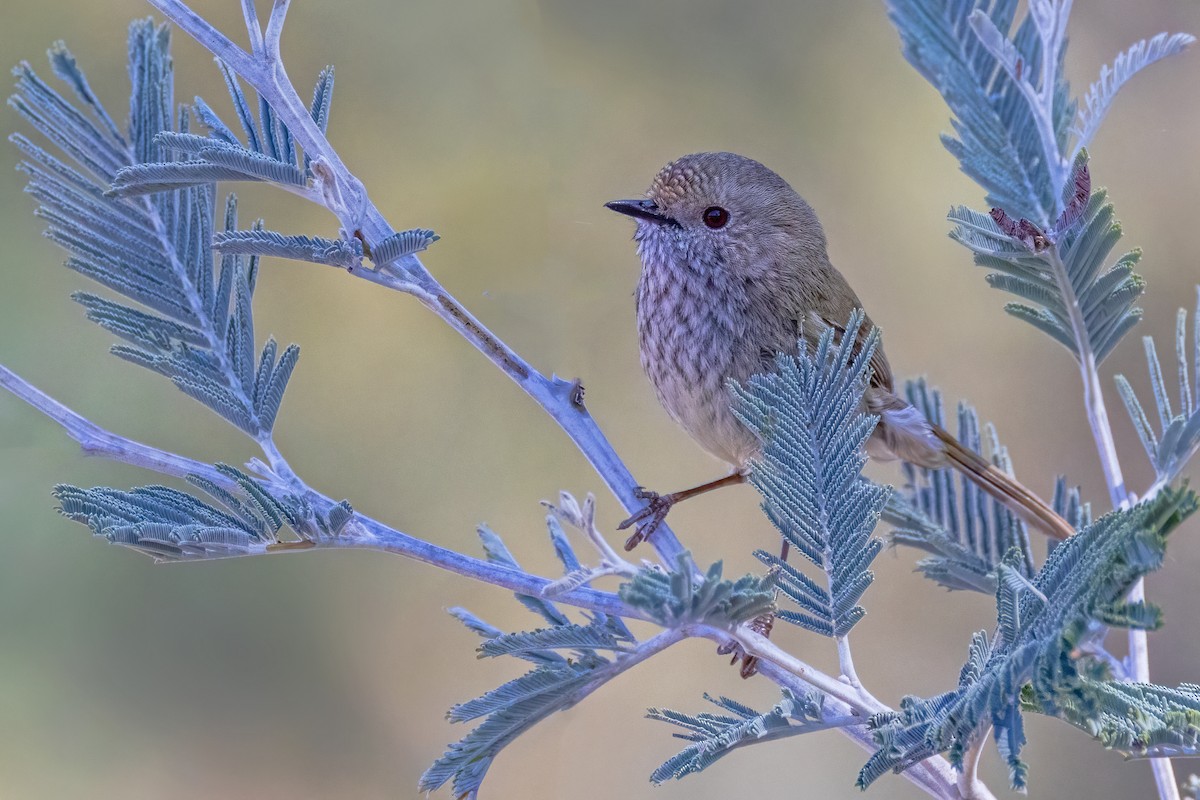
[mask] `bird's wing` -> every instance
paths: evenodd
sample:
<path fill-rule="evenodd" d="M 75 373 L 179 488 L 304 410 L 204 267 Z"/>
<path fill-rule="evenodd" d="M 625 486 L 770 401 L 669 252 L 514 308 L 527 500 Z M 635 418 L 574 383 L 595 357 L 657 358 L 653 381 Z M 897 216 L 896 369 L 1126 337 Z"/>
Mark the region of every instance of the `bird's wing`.
<path fill-rule="evenodd" d="M 808 318 L 799 324 L 801 335 L 814 347 L 824 329 L 833 329 L 835 333 L 835 340 L 839 341 L 846 331 L 844 321 L 837 322 L 821 315 L 815 311 L 810 311 Z M 889 393 L 894 391 L 894 380 L 891 368 L 882 347 L 878 342 L 869 363 L 872 371 L 870 386 L 886 389 Z M 856 337 L 855 352 L 859 352 L 875 325 L 868 319 L 858 329 Z"/>

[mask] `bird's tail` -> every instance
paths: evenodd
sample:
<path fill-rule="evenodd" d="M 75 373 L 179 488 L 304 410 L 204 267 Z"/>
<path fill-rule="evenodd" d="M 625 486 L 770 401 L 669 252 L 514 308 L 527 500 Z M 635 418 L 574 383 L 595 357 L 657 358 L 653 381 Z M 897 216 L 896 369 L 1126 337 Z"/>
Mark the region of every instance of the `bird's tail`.
<path fill-rule="evenodd" d="M 876 387 L 866 395 L 867 410 L 880 416 L 880 422 L 867 446 L 872 456 L 897 458 L 931 469 L 953 466 L 986 493 L 1027 523 L 1056 538 L 1065 540 L 1075 532 L 1073 527 L 1042 500 L 1019 482 L 978 454 L 966 447 L 947 431 L 926 419 L 916 408 L 882 387 Z"/>
<path fill-rule="evenodd" d="M 964 445 L 940 426 L 930 423 L 930 430 L 941 444 L 947 460 L 985 492 L 1027 523 L 1058 539 L 1065 540 L 1076 532 L 1072 526 L 1034 493 L 1012 477 Z"/>

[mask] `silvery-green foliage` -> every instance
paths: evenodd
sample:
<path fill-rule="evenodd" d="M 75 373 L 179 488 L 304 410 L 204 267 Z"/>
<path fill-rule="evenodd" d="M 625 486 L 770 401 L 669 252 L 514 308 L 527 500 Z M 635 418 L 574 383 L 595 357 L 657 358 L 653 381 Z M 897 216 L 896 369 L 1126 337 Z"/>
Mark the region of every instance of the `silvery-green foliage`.
<path fill-rule="evenodd" d="M 799 606 L 800 610 L 781 609 L 779 618 L 826 636 L 843 636 L 866 614 L 858 602 L 874 578 L 869 566 L 882 548 L 882 540 L 870 538 L 890 491 L 860 478 L 866 458 L 863 448 L 878 420 L 862 411 L 863 397 L 870 375 L 870 361 L 878 341 L 878 330 L 863 333 L 864 316 L 855 310 L 838 341 L 832 328 L 823 331 L 813 351 L 801 340 L 797 356 L 778 355 L 773 372 L 753 376 L 744 386 L 734 386 L 734 412 L 762 441 L 762 454 L 753 461 L 749 481 L 763 494 L 763 509 L 785 540 L 823 573 L 824 587 L 778 557 L 760 550 L 756 555 L 775 571 L 781 591 Z"/>
<path fill-rule="evenodd" d="M 236 74 L 225 64 L 218 60 L 245 142 L 236 135 L 201 98 L 195 98 L 194 113 L 209 133 L 207 137 L 171 131 L 165 126 L 156 131 L 155 142 L 159 153 L 171 153 L 174 158 L 145 158 L 118 171 L 113 180 L 113 192 L 122 196 L 159 192 L 167 189 L 220 181 L 267 181 L 284 186 L 306 188 L 314 177 L 307 153 L 300 159 L 292 133 L 278 118 L 266 100 L 258 99 L 259 117 L 257 121 Z M 321 131 L 326 129 L 333 87 L 333 68 L 328 66 L 318 77 L 310 112 Z"/>
<path fill-rule="evenodd" d="M 314 188 L 314 175 L 309 155 L 298 151 L 292 132 L 281 123 L 268 102 L 259 97 L 257 121 L 237 75 L 225 64 L 218 60 L 245 143 L 200 97 L 195 98 L 193 113 L 210 134 L 204 137 L 184 132 L 163 131 L 154 138 L 156 145 L 174 158 L 136 164 L 119 170 L 112 180 L 112 194 L 128 197 L 217 181 L 265 181 L 304 192 Z M 214 244 L 222 253 L 297 259 L 350 269 L 360 267 L 364 253 L 362 243 L 349 231 L 337 240 L 253 229 L 238 231 L 228 228 L 214 237 Z M 422 251 L 439 238 L 432 230 L 415 229 L 396 233 L 381 242 L 369 256 L 379 266 L 407 255 Z M 333 67 L 328 67 L 319 75 L 309 113 L 321 132 L 326 130 L 333 87 Z"/>
<path fill-rule="evenodd" d="M 1069 487 L 1065 477 L 1060 476 L 1056 481 L 1054 494 L 1051 505 L 1055 511 L 1077 530 L 1092 524 L 1092 515 L 1091 504 L 1082 500 L 1079 486 Z"/>
<path fill-rule="evenodd" d="M 1144 283 L 1131 269 L 1141 255 L 1135 250 L 1110 265 L 1103 261 L 1121 234 L 1103 191 L 1090 192 L 1084 150 L 1121 86 L 1141 68 L 1187 47 L 1195 39 L 1187 34 L 1160 35 L 1129 48 L 1092 86 L 1075 123 L 1078 105 L 1062 72 L 1070 4 L 1053 0 L 1031 0 L 1025 17 L 1017 23 L 1018 0 L 888 0 L 889 13 L 901 35 L 906 57 L 940 92 L 954 115 L 955 137 L 944 136 L 942 140 L 966 173 L 984 188 L 995 219 L 960 206 L 951 210 L 955 238 L 976 252 L 976 263 L 993 270 L 988 282 L 1024 300 L 1007 305 L 1006 310 L 1051 335 L 1083 361 L 1100 362 L 1141 316 L 1133 305 Z"/>
<path fill-rule="evenodd" d="M 761 713 L 723 696 L 714 697 L 706 693 L 703 698 L 727 713 L 703 712 L 693 715 L 666 709 L 652 708 L 646 713 L 648 718 L 669 723 L 684 729 L 686 733 L 675 733 L 676 737 L 693 743 L 665 762 L 652 773 L 650 780 L 657 784 L 701 771 L 740 747 L 815 731 L 826 730 L 829 726 L 824 709 L 824 696 L 815 690 L 799 698 L 791 690 L 784 688 L 780 701 L 767 712 Z"/>
<path fill-rule="evenodd" d="M 176 160 L 143 163 L 123 168 L 114 178 L 111 191 L 115 196 L 129 197 L 177 188 L 221 181 L 267 181 L 286 186 L 305 187 L 309 178 L 293 164 L 239 146 L 226 144 L 209 137 L 165 131 L 155 136 L 155 144 L 163 151 L 174 153 Z"/>
<path fill-rule="evenodd" d="M 636 655 L 638 643 L 622 618 L 598 612 L 585 612 L 585 623 L 573 622 L 557 604 L 539 596 L 516 594 L 516 599 L 539 618 L 543 628 L 507 634 L 463 609 L 453 608 L 450 613 L 485 640 L 478 649 L 480 657 L 512 656 L 535 664 L 531 671 L 475 699 L 453 707 L 447 715 L 453 723 L 485 718 L 478 726 L 446 751 L 422 776 L 419 789 L 429 792 L 452 780 L 455 797 L 474 797 L 492 762 L 502 748 L 549 715 L 572 706 L 586 693 L 622 672 Z M 773 610 L 774 590 L 770 580 L 749 575 L 737 581 L 721 580 L 721 564 L 714 564 L 702 578 L 685 552 L 672 573 L 646 567 L 620 589 L 622 599 L 666 627 L 692 622 L 729 627 Z M 581 563 L 553 514 L 546 517 L 551 540 L 566 575 L 581 569 Z M 485 526 L 478 530 L 488 560 L 514 569 L 521 568 L 500 537 Z"/>
<path fill-rule="evenodd" d="M 300 260 L 351 269 L 361 266 L 363 251 L 361 243 L 356 239 L 331 239 L 298 235 L 287 235 L 265 230 L 252 229 L 220 232 L 214 238 L 213 247 L 224 254 L 265 256 Z"/>
<path fill-rule="evenodd" d="M 210 500 L 165 486 L 145 486 L 126 491 L 103 487 L 87 489 L 61 484 L 53 490 L 63 516 L 88 525 L 94 534 L 162 560 L 205 559 L 259 552 L 281 541 L 278 534 L 285 525 L 302 540 L 337 535 L 353 516 L 353 510 L 345 500 L 323 513 L 315 512 L 302 497 L 291 495 L 276 497 L 255 479 L 236 468 L 220 463 L 216 468 L 236 484 L 237 494 L 199 475 L 189 476 L 188 481 L 209 496 Z"/>
<path fill-rule="evenodd" d="M 140 307 L 83 292 L 74 295 L 91 319 L 126 341 L 111 350 L 117 356 L 166 375 L 180 388 L 247 433 L 261 439 L 269 437 L 299 351 L 294 344 L 281 351 L 271 338 L 259 352 L 255 340 L 251 300 L 256 283 L 257 258 L 226 255 L 215 264 L 211 246 L 215 224 L 215 186 L 207 181 L 150 196 L 118 197 L 106 191 L 119 172 L 146 161 L 170 161 L 171 149 L 159 134 L 173 128 L 173 75 L 167 27 L 146 21 L 133 24 L 130 30 L 131 121 L 128 132 L 120 132 L 95 99 L 70 53 L 60 43 L 49 53 L 55 72 L 75 91 L 81 110 L 44 82 L 24 63 L 17 69 L 17 91 L 9 103 L 66 156 L 64 161 L 19 134 L 12 137 L 26 159 L 20 167 L 30 176 L 27 191 L 39 201 L 38 215 L 49 223 L 45 235 L 72 254 L 66 264 Z M 236 228 L 236 200 L 231 196 L 225 204 L 223 225 L 227 231 Z M 167 135 L 187 138 L 188 114 L 179 110 L 177 131 Z"/>
<path fill-rule="evenodd" d="M 1016 223 L 1006 211 L 996 208 L 986 215 L 961 206 L 953 208 L 949 218 L 956 226 L 950 236 L 973 251 L 976 264 L 992 271 L 986 277 L 991 286 L 1016 295 L 1021 301 L 1007 303 L 1004 310 L 1048 334 L 1082 361 L 1089 349 L 1098 365 L 1141 317 L 1142 310 L 1133 305 L 1144 290 L 1145 280 L 1133 271 L 1142 254 L 1135 249 L 1110 262 L 1107 257 L 1122 235 L 1104 189 L 1092 191 L 1086 151 L 1081 151 L 1076 158 L 1069 190 L 1073 193 L 1053 228 L 1042 230 L 1022 219 Z"/>
<path fill-rule="evenodd" d="M 430 792 L 451 781 L 455 797 L 475 797 L 493 760 L 506 745 L 551 714 L 574 705 L 584 687 L 610 679 L 623 671 L 622 656 L 631 652 L 638 642 L 621 618 L 598 612 L 586 613 L 585 624 L 574 623 L 557 605 L 539 597 L 518 594 L 515 598 L 536 615 L 544 626 L 528 632 L 505 633 L 461 608 L 450 609 L 450 613 L 484 640 L 478 651 L 481 657 L 511 656 L 533 663 L 533 670 L 481 696 L 451 708 L 446 717 L 452 722 L 483 721 L 436 760 L 420 779 L 419 790 Z M 478 530 L 488 561 L 516 569 L 520 567 L 500 537 L 484 526 Z M 579 559 L 555 525 L 550 525 L 551 538 L 566 573 L 579 568 Z"/>
<path fill-rule="evenodd" d="M 431 230 L 421 228 L 417 228 L 396 233 L 380 242 L 374 249 L 371 255 L 372 261 L 379 266 L 384 266 L 402 257 L 423 251 L 431 244 L 441 238 Z"/>
<path fill-rule="evenodd" d="M 1200 324 L 1200 288 L 1198 288 L 1197 312 L 1193 319 L 1192 354 L 1188 355 L 1187 312 L 1181 308 L 1177 315 L 1175 345 L 1178 405 L 1176 410 L 1153 339 L 1149 336 L 1143 339 L 1158 424 L 1156 429 L 1129 382 L 1123 375 L 1116 376 L 1117 385 L 1127 410 L 1160 483 L 1167 483 L 1174 479 L 1200 447 Z"/>
<path fill-rule="evenodd" d="M 361 265 L 364 252 L 363 244 L 355 237 L 332 239 L 299 235 L 291 235 L 256 229 L 218 232 L 214 237 L 213 246 L 222 253 L 295 259 L 353 270 Z M 369 255 L 376 266 L 384 266 L 398 259 L 424 250 L 440 237 L 429 229 L 411 229 L 394 234 L 378 244 Z"/>
<path fill-rule="evenodd" d="M 1085 693 L 1094 696 L 1095 703 L 1081 704 L 1064 701 L 1058 711 L 1062 718 L 1093 735 L 1104 746 L 1138 758 L 1153 757 L 1195 757 L 1200 750 L 1200 685 L 1184 683 L 1174 688 L 1151 684 L 1115 681 L 1081 674 L 1080 680 L 1085 687 Z"/>
<path fill-rule="evenodd" d="M 1200 697 L 1191 685 L 1174 689 L 1113 682 L 1106 661 L 1089 655 L 1082 646 L 1096 624 L 1152 629 L 1161 623 L 1161 614 L 1153 605 L 1124 599 L 1133 582 L 1161 566 L 1168 534 L 1197 508 L 1196 496 L 1189 490 L 1167 488 L 1146 503 L 1107 515 L 1058 546 L 1031 581 L 1020 575 L 1020 556 L 1015 550 L 1005 557 L 996 590 L 997 628 L 991 637 L 981 632 L 974 637 L 956 689 L 929 699 L 906 698 L 899 712 L 878 715 L 873 721 L 879 748 L 860 772 L 859 785 L 865 787 L 889 770 L 899 771 L 935 753 L 948 751 L 950 762 L 960 767 L 965 752 L 990 728 L 999 752 L 1008 764 L 1012 787 L 1025 788 L 1027 767 L 1019 756 L 1025 741 L 1021 712 L 1030 711 L 1058 717 L 1078 726 L 1112 748 L 1141 756 L 1166 745 L 1176 752 L 1195 754 L 1200 744 Z"/>
<path fill-rule="evenodd" d="M 1049 56 L 1057 81 L 1049 88 L 1053 100 L 1051 120 L 1054 138 L 1064 146 L 1068 129 L 1075 116 L 1075 106 L 1061 68 L 1066 48 L 1065 35 L 1055 53 L 1044 54 L 1032 14 L 1019 23 L 1011 40 L 1004 38 L 1013 28 L 1019 0 L 888 0 L 888 12 L 902 39 L 905 58 L 942 94 L 953 114 L 954 136 L 942 135 L 943 144 L 959 161 L 963 170 L 986 190 L 989 204 L 1043 224 L 1057 216 L 1054 165 L 1046 160 L 1037 120 L 1015 76 L 1001 66 L 1001 59 L 985 44 L 984 35 L 997 45 L 1006 41 L 1005 57 L 1020 61 L 1020 79 L 1035 80 L 1042 74 L 1044 57 Z"/>
<path fill-rule="evenodd" d="M 722 578 L 722 562 L 715 562 L 701 577 L 688 553 L 683 552 L 670 572 L 646 568 L 639 571 L 630 582 L 621 585 L 619 592 L 622 599 L 631 606 L 642 611 L 663 626 L 672 627 L 691 622 L 703 622 L 714 625 L 729 627 L 775 611 L 774 593 L 776 576 L 759 577 L 750 574 L 731 582 Z"/>
<path fill-rule="evenodd" d="M 459 608 L 450 613 L 483 638 L 480 657 L 510 656 L 530 663 L 531 671 L 449 711 L 450 720 L 481 722 L 431 766 L 420 783 L 427 792 L 451 781 L 459 797 L 475 797 L 493 758 L 521 733 L 685 634 L 688 625 L 730 629 L 773 610 L 777 588 L 800 607 L 780 616 L 827 635 L 843 636 L 864 614 L 860 602 L 881 544 L 870 536 L 882 512 L 901 526 L 896 539 L 933 551 L 920 567 L 945 585 L 995 593 L 997 629 L 973 637 L 957 689 L 874 718 L 879 747 L 859 776 L 860 786 L 945 750 L 957 766 L 984 731 L 992 731 L 1015 786 L 1024 787 L 1022 711 L 1058 716 L 1112 747 L 1133 755 L 1194 754 L 1200 729 L 1200 690 L 1114 682 L 1120 665 L 1102 649 L 1106 626 L 1157 627 L 1162 618 L 1156 607 L 1122 600 L 1134 580 L 1161 564 L 1166 534 L 1197 506 L 1191 492 L 1166 487 L 1145 504 L 1090 522 L 1090 509 L 1060 480 L 1054 506 L 1081 530 L 1035 571 L 1023 526 L 985 497 L 942 473 L 909 471 L 909 490 L 895 497 L 861 478 L 862 448 L 876 421 L 859 410 L 877 333 L 858 336 L 864 318 L 856 313 L 840 341 L 827 330 L 814 350 L 777 361 L 777 373 L 753 378 L 735 392 L 738 414 L 763 440 L 763 455 L 751 473 L 769 516 L 789 542 L 822 572 L 824 583 L 764 552 L 771 574 L 723 580 L 720 561 L 701 575 L 686 552 L 666 571 L 646 567 L 620 588 L 620 598 L 633 613 L 668 628 L 656 638 L 638 643 L 622 618 L 593 610 L 574 620 L 544 595 L 515 596 L 539 620 L 534 630 L 506 633 Z M 123 132 L 96 100 L 72 56 L 61 45 L 50 52 L 52 68 L 77 97 L 72 105 L 22 64 L 12 105 L 65 155 L 65 162 L 21 136 L 15 137 L 50 237 L 73 253 L 68 264 L 140 307 L 89 294 L 76 295 L 90 317 L 127 341 L 116 354 L 159 371 L 265 445 L 299 351 L 268 342 L 257 359 L 251 307 L 259 255 L 283 256 L 356 269 L 365 254 L 380 266 L 425 248 L 438 237 L 424 228 L 395 234 L 366 251 L 352 229 L 336 240 L 237 228 L 233 199 L 217 225 L 215 181 L 265 180 L 314 200 L 322 197 L 318 166 L 261 98 L 256 115 L 232 69 L 220 62 L 241 132 L 237 135 L 200 99 L 191 110 L 210 135 L 191 134 L 188 113 L 175 110 L 167 29 L 143 21 L 130 33 L 131 123 Z M 1120 234 L 1103 191 L 1092 192 L 1085 145 L 1119 89 L 1138 69 L 1187 46 L 1191 36 L 1159 37 L 1131 48 L 1102 73 L 1079 114 L 1062 74 L 1068 1 L 1028 0 L 1028 16 L 1014 26 L 1018 0 L 889 0 L 909 60 L 944 94 L 956 118 L 946 146 L 986 191 L 992 214 L 954 209 L 955 237 L 972 249 L 994 285 L 1020 297 L 1008 310 L 1047 332 L 1092 370 L 1137 320 L 1142 280 L 1132 272 L 1138 253 L 1106 261 Z M 218 467 L 232 489 L 195 475 L 191 482 L 214 501 L 165 487 L 56 489 L 62 511 L 107 538 L 163 558 L 213 557 L 269 550 L 287 525 L 306 545 L 338 534 L 354 515 L 347 502 L 316 512 L 305 498 L 277 490 L 232 467 Z M 699 771 L 739 746 L 858 721 L 829 717 L 821 694 L 785 694 L 765 715 L 723 697 L 715 701 L 724 713 L 691 715 L 652 709 L 651 716 L 686 728 L 690 746 L 655 772 L 655 781 Z M 1195 449 L 1194 416 L 1200 388 L 1190 382 L 1179 328 L 1180 414 L 1174 412 L 1152 347 L 1148 351 L 1162 434 L 1156 434 L 1126 383 L 1122 389 L 1164 487 Z M 333 78 L 328 68 L 319 77 L 309 113 L 322 132 L 328 120 Z M 479 529 L 489 562 L 514 571 L 521 568 L 496 533 Z M 568 577 L 585 571 L 552 516 L 550 538 Z M 983 450 L 978 420 L 970 409 L 959 409 L 959 436 L 978 452 Z M 910 401 L 939 421 L 941 400 L 921 386 L 910 388 Z M 1005 467 L 1006 456 L 988 430 L 993 462 Z"/>
<path fill-rule="evenodd" d="M 890 0 L 888 5 L 910 61 L 939 90 L 955 115 L 955 137 L 943 139 L 966 173 L 982 185 L 992 209 L 988 215 L 959 206 L 951 210 L 952 236 L 974 252 L 976 263 L 990 270 L 989 284 L 1018 296 L 1006 309 L 1061 342 L 1078 360 L 1086 385 L 1096 386 L 1096 367 L 1142 315 L 1134 305 L 1145 283 L 1133 270 L 1139 251 L 1108 260 L 1122 232 L 1103 190 L 1092 192 L 1086 147 L 1119 87 L 1139 69 L 1192 43 L 1190 35 L 1161 36 L 1135 46 L 1102 72 L 1073 128 L 1076 107 L 1062 72 L 1070 2 L 1030 0 L 1024 19 L 1016 23 L 1017 0 Z M 1193 686 L 1173 689 L 1115 682 L 1125 671 L 1102 647 L 1106 626 L 1153 627 L 1160 622 L 1156 608 L 1121 599 L 1139 577 L 1160 564 L 1166 533 L 1196 506 L 1190 492 L 1168 489 L 1161 476 L 1147 504 L 1090 522 L 1090 509 L 1059 479 L 1054 507 L 1082 532 L 1056 547 L 1042 569 L 1033 575 L 1027 542 L 1013 540 L 1011 550 L 992 546 L 976 568 L 925 523 L 956 518 L 948 502 L 956 493 L 934 482 L 925 498 L 910 495 L 908 507 L 890 507 L 916 540 L 939 553 L 933 578 L 996 591 L 998 626 L 994 636 L 976 635 L 958 689 L 927 700 L 907 699 L 899 712 L 877 718 L 879 750 L 859 775 L 864 787 L 888 769 L 902 770 L 933 753 L 947 750 L 957 767 L 981 734 L 991 729 L 1015 788 L 1024 788 L 1022 709 L 1055 715 L 1084 729 L 1108 746 L 1139 754 L 1194 752 L 1197 700 Z M 1168 404 L 1159 415 L 1165 432 L 1175 419 Z M 1151 357 L 1156 396 L 1166 396 Z M 1103 450 L 1104 431 L 1097 430 L 1102 459 L 1116 459 Z M 1173 434 L 1180 437 L 1187 422 L 1179 420 Z M 1146 422 L 1142 439 L 1154 439 Z"/>
<path fill-rule="evenodd" d="M 996 570 L 1005 554 L 1014 549 L 1020 554 L 1018 569 L 1027 579 L 1034 574 L 1033 560 L 1026 526 L 1002 505 L 981 490 L 971 481 L 951 468 L 932 470 L 904 463 L 905 486 L 890 498 L 882 517 L 892 525 L 890 541 L 926 551 L 932 555 L 918 562 L 917 567 L 927 577 L 950 589 L 967 589 L 992 594 L 996 589 Z M 957 439 L 980 455 L 990 454 L 992 464 L 1005 471 L 1012 469 L 1007 450 L 1001 446 L 992 424 L 981 427 L 976 410 L 960 402 L 957 415 Z M 907 382 L 906 397 L 927 419 L 939 425 L 945 426 L 941 393 L 920 380 Z"/>
<path fill-rule="evenodd" d="M 1160 33 L 1148 40 L 1140 40 L 1116 57 L 1111 68 L 1107 65 L 1102 66 L 1098 80 L 1092 83 L 1087 94 L 1079 105 L 1078 119 L 1071 131 L 1076 135 L 1076 149 L 1088 146 L 1104 118 L 1119 89 L 1139 71 L 1149 65 L 1169 56 L 1179 53 L 1195 41 L 1194 37 L 1188 34 L 1178 33 L 1171 35 Z"/>
<path fill-rule="evenodd" d="M 1190 45 L 1195 38 L 1187 34 L 1163 35 L 1139 42 L 1117 57 L 1112 68 L 1104 66 L 1081 106 L 1072 96 L 1062 68 L 1067 46 L 1066 26 L 1071 4 L 1050 0 L 1031 0 L 1025 17 L 1018 22 L 1019 0 L 888 0 L 888 13 L 901 36 L 906 59 L 942 94 L 954 116 L 955 136 L 943 136 L 943 144 L 958 159 L 963 170 L 985 189 L 989 204 L 1047 229 L 1064 208 L 1060 193 L 1068 188 L 1067 165 L 1092 138 L 1118 91 L 1137 71 Z"/>

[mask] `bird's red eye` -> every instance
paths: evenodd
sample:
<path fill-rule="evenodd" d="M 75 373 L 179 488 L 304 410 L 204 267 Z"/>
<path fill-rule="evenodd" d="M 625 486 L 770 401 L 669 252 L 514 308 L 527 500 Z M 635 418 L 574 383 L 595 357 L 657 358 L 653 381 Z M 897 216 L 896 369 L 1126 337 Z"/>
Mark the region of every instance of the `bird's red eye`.
<path fill-rule="evenodd" d="M 703 214 L 703 219 L 706 225 L 712 229 L 718 229 L 722 228 L 728 223 L 730 215 L 726 209 L 717 206 L 713 206 L 706 209 Z"/>

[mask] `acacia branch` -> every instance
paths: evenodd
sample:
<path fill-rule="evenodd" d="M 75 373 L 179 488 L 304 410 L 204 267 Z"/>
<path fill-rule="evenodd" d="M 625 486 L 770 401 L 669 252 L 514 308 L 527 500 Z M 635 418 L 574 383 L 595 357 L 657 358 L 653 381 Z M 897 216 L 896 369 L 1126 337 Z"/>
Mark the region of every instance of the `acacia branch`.
<path fill-rule="evenodd" d="M 1074 338 L 1084 393 L 1084 402 L 1113 509 L 1127 509 L 1133 502 L 1125 484 L 1107 412 L 1095 355 L 1078 299 L 1056 245 L 1051 245 L 1042 253 L 1062 295 Z M 1127 633 L 1129 651 L 1130 679 L 1149 683 L 1150 673 L 1147 631 L 1131 627 Z M 1160 800 L 1180 800 L 1178 786 L 1170 759 L 1157 758 L 1150 761 Z M 1139 578 L 1128 593 L 1129 601 L 1145 600 L 1144 579 Z M 1165 484 L 1156 483 L 1151 491 L 1156 494 Z"/>
<path fill-rule="evenodd" d="M 991 733 L 991 726 L 985 726 L 978 734 L 962 757 L 962 772 L 958 775 L 957 788 L 960 796 L 966 800 L 980 800 L 991 795 L 978 776 L 978 766 L 984 747 Z"/>
<path fill-rule="evenodd" d="M 245 23 L 251 44 L 251 48 L 252 52 L 259 52 L 263 46 L 263 35 L 261 26 L 259 21 L 255 4 L 255 0 L 242 0 L 241 3 Z"/>
<path fill-rule="evenodd" d="M 552 580 L 495 564 L 435 545 L 395 529 L 356 511 L 353 519 L 339 535 L 317 539 L 252 546 L 244 553 L 226 557 L 250 556 L 303 549 L 371 549 L 396 554 L 523 594 L 538 596 Z M 230 491 L 239 491 L 238 484 L 227 475 L 210 465 L 117 435 L 97 425 L 35 387 L 0 364 L 0 385 L 60 425 L 87 455 L 94 455 L 178 478 L 196 474 Z M 623 603 L 617 595 L 588 588 L 578 588 L 555 596 L 555 600 L 596 611 L 647 620 L 647 616 Z M 301 484 L 306 499 L 318 510 L 325 512 L 337 503 L 333 499 Z M 295 493 L 297 486 L 290 480 L 275 479 L 264 482 L 273 494 Z"/>
<path fill-rule="evenodd" d="M 356 511 L 353 520 L 336 536 L 296 542 L 250 546 L 240 557 L 298 550 L 331 549 L 369 549 L 401 555 L 478 581 L 537 597 L 557 582 L 459 553 L 403 533 Z M 57 401 L 0 364 L 0 385 L 60 425 L 84 452 L 179 478 L 197 474 L 235 492 L 238 484 L 213 466 L 111 433 Z M 874 752 L 876 743 L 864 723 L 872 713 L 892 710 L 861 689 L 819 671 L 743 625 L 732 634 L 744 651 L 761 659 L 759 674 L 800 694 L 814 688 L 827 696 L 829 718 L 839 720 L 835 727 L 868 752 Z M 642 644 L 634 651 L 635 659 L 620 662 L 620 672 L 686 637 L 701 637 L 724 644 L 730 639 L 730 631 L 710 625 L 694 624 L 667 630 Z M 904 771 L 903 776 L 934 797 L 957 799 L 954 770 L 944 759 L 937 755 Z M 583 587 L 554 594 L 554 599 L 574 606 L 628 618 L 649 620 L 649 616 L 623 602 L 616 594 Z M 336 503 L 331 498 L 304 486 L 305 497 L 317 509 L 325 513 Z M 271 490 L 287 493 L 296 487 L 290 479 L 267 484 Z M 582 698 L 608 679 L 611 675 L 587 686 Z M 855 715 L 863 724 L 845 724 L 843 717 Z M 977 794 L 979 800 L 991 798 L 991 794 Z"/>
<path fill-rule="evenodd" d="M 747 653 L 759 658 L 758 673 L 799 696 L 814 688 L 825 694 L 824 711 L 835 718 L 855 717 L 861 721 L 857 724 L 841 724 L 836 728 L 867 753 L 875 753 L 879 747 L 866 723 L 869 715 L 892 710 L 867 693 L 854 690 L 846 683 L 823 673 L 784 651 L 765 637 L 743 626 L 732 632 L 725 629 L 707 625 L 688 626 L 692 634 L 726 645 L 731 638 Z M 933 797 L 951 800 L 967 800 L 959 793 L 957 772 L 943 756 L 935 755 L 907 768 L 900 775 Z M 996 800 L 982 782 L 976 782 L 976 794 L 969 800 Z"/>
<path fill-rule="evenodd" d="M 1041 81 L 1037 89 L 1015 72 L 1015 65 L 984 36 L 979 39 L 1007 70 L 1026 100 L 1041 141 L 1055 201 L 1052 217 L 1061 213 L 1060 192 L 1066 182 L 1068 162 L 1060 150 L 1054 126 L 1054 107 L 1059 78 L 1058 72 L 1072 0 L 1031 0 L 1029 9 L 1039 33 L 1042 47 Z M 1095 354 L 1077 295 L 1055 244 L 1041 254 L 1060 292 L 1072 331 L 1084 394 L 1084 404 L 1113 509 L 1127 508 L 1131 501 L 1123 476 L 1107 412 Z M 1147 635 L 1145 630 L 1129 629 L 1128 634 L 1130 671 L 1132 679 L 1149 682 L 1150 674 Z M 1179 800 L 1178 786 L 1169 760 L 1162 758 L 1150 761 L 1161 800 Z M 1138 579 L 1128 595 L 1131 601 L 1144 599 L 1144 580 Z M 1151 488 L 1150 497 L 1166 484 L 1160 481 Z"/>
<path fill-rule="evenodd" d="M 633 514 L 645 503 L 634 494 L 638 484 L 584 406 L 579 383 L 543 375 L 486 328 L 431 275 L 415 255 L 406 255 L 387 266 L 392 275 L 379 270 L 359 269 L 351 274 L 411 295 L 472 344 L 544 409 L 573 441 L 628 513 Z M 315 172 L 323 181 L 324 206 L 336 215 L 347 234 L 360 234 L 370 247 L 396 233 L 369 198 L 361 181 L 350 172 L 316 124 L 285 73 L 281 60 L 267 52 L 272 31 L 269 27 L 263 55 L 250 56 L 180 0 L 147 0 L 193 39 L 226 63 L 261 95 L 311 158 Z M 649 540 L 665 563 L 671 564 L 683 549 L 673 531 L 663 523 Z M 271 19 L 280 27 L 287 3 L 277 0 Z"/>

